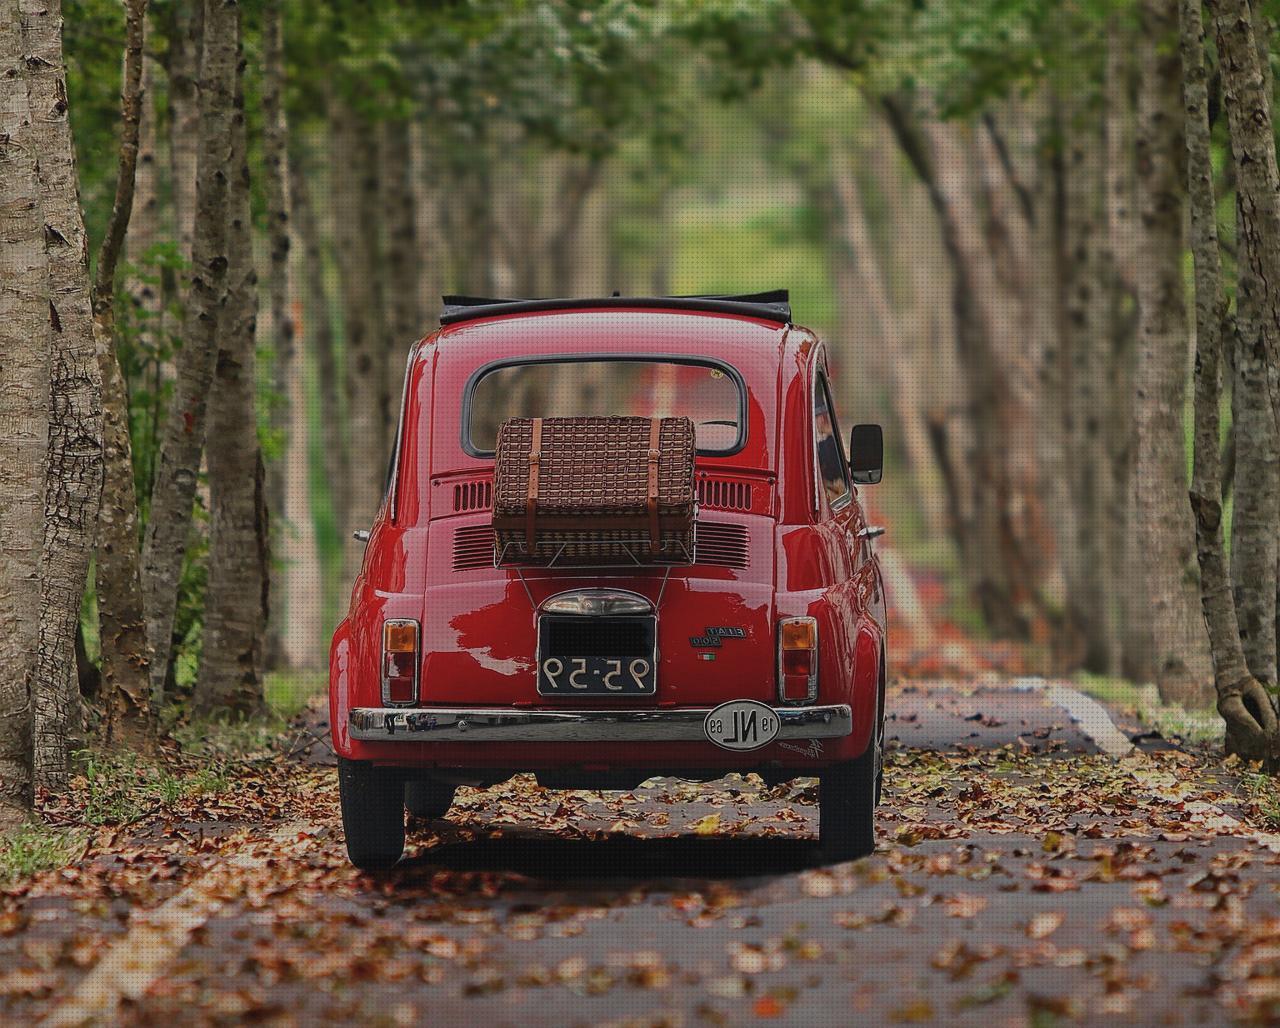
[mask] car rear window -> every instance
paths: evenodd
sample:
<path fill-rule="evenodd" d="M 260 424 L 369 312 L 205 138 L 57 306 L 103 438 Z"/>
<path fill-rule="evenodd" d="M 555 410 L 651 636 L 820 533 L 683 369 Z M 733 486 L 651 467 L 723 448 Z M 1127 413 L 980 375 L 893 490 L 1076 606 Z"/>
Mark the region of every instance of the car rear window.
<path fill-rule="evenodd" d="M 511 417 L 632 416 L 655 417 L 688 417 L 695 425 L 698 452 L 712 456 L 737 452 L 743 446 L 746 404 L 741 376 L 729 365 L 711 360 L 630 357 L 546 358 L 505 362 L 483 368 L 470 379 L 464 401 L 464 447 L 476 456 L 491 456 L 501 424 Z"/>

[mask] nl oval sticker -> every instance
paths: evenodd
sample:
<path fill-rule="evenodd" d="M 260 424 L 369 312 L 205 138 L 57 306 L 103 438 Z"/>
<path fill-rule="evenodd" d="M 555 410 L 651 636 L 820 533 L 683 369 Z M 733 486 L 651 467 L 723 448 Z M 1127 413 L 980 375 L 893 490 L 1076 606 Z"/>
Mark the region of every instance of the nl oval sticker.
<path fill-rule="evenodd" d="M 744 751 L 758 749 L 772 742 L 778 734 L 780 726 L 778 715 L 774 709 L 763 703 L 752 700 L 735 700 L 721 704 L 709 712 L 704 721 L 704 733 L 711 742 L 724 749 L 736 751 Z"/>

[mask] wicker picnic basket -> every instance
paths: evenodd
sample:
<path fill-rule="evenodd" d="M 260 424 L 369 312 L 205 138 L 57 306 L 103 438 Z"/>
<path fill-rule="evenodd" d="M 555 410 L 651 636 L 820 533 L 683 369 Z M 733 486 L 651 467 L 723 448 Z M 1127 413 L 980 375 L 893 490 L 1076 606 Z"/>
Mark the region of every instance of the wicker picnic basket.
<path fill-rule="evenodd" d="M 689 563 L 693 560 L 695 499 L 694 472 L 694 426 L 688 418 L 609 417 L 511 418 L 502 424 L 497 439 L 493 516 L 497 564 Z"/>

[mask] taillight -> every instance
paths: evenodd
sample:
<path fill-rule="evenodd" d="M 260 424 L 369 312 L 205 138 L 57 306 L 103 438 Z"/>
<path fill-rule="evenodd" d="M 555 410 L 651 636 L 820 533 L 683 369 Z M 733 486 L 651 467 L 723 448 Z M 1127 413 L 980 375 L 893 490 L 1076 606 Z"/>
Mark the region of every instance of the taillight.
<path fill-rule="evenodd" d="M 784 702 L 811 702 L 817 698 L 818 647 L 816 618 L 811 617 L 794 617 L 780 619 L 778 633 L 778 667 L 780 699 Z"/>
<path fill-rule="evenodd" d="M 417 701 L 419 657 L 419 625 L 417 621 L 408 619 L 392 619 L 384 622 L 382 656 L 382 692 L 384 704 L 401 706 L 412 705 Z"/>

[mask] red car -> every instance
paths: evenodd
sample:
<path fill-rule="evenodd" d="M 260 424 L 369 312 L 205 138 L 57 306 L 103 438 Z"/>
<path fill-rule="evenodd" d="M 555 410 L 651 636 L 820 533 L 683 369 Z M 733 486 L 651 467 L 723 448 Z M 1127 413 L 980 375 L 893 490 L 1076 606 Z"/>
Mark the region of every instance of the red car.
<path fill-rule="evenodd" d="M 882 441 L 879 425 L 855 426 L 846 456 L 836 417 L 826 347 L 813 332 L 792 324 L 786 292 L 742 296 L 502 301 L 447 297 L 440 330 L 415 345 L 409 358 L 397 441 L 384 502 L 371 531 L 347 616 L 336 629 L 330 655 L 330 708 L 348 853 L 359 868 L 387 868 L 403 853 L 406 808 L 417 817 L 443 817 L 458 785 L 489 786 L 526 771 L 550 788 L 631 789 L 654 775 L 713 780 L 731 771 L 758 773 L 768 784 L 813 775 L 820 779 L 820 844 L 826 860 L 854 859 L 874 850 L 874 813 L 881 787 L 886 653 L 886 608 L 882 579 L 857 487 L 881 479 Z M 695 424 L 696 546 L 690 562 L 675 566 L 509 568 L 495 554 L 492 516 L 495 439 L 507 417 L 604 415 L 686 416 Z"/>

